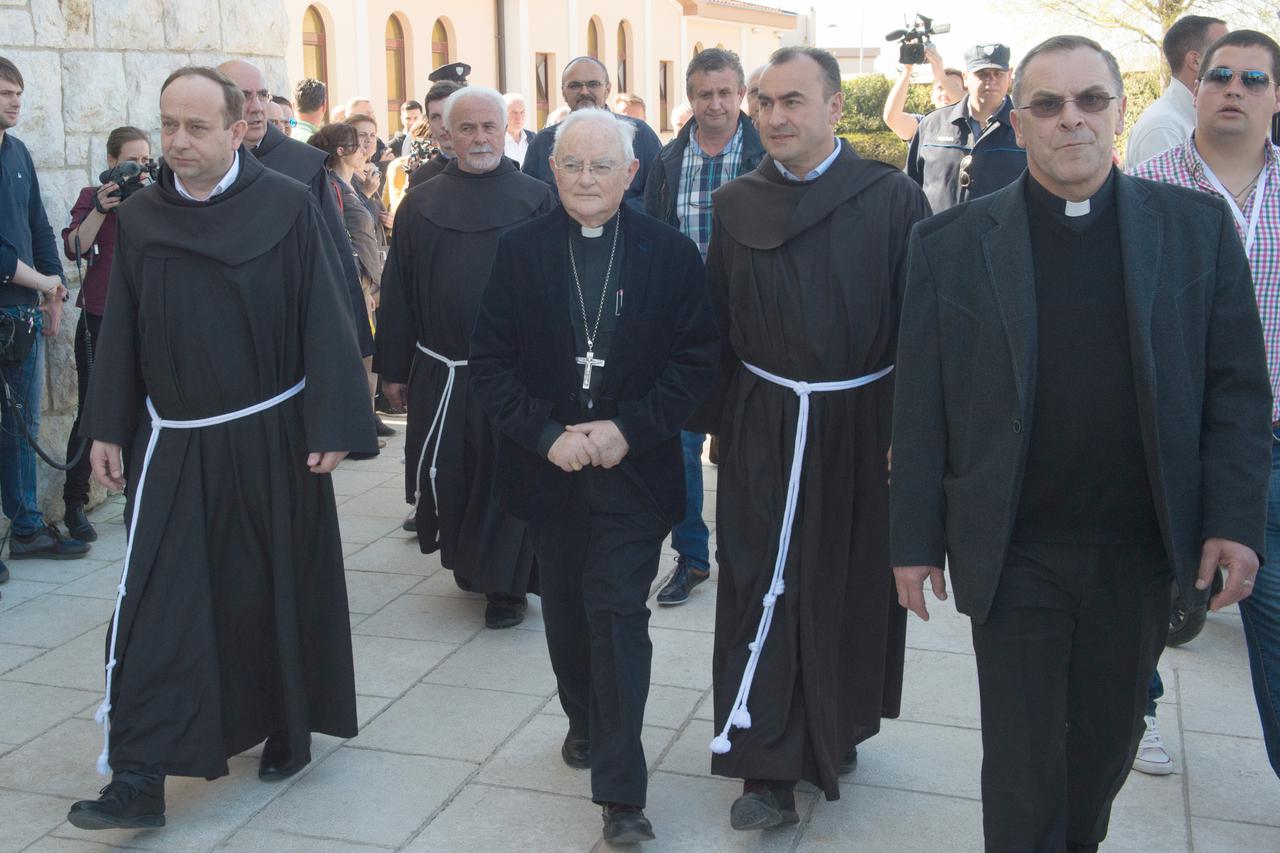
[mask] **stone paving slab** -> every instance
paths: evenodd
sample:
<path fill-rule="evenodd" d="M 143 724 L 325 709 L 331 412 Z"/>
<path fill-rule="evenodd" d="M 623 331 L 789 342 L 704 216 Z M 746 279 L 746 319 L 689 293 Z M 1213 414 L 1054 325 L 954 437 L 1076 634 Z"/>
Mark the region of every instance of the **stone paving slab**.
<path fill-rule="evenodd" d="M 344 464 L 334 476 L 347 568 L 361 735 L 350 741 L 316 736 L 312 764 L 292 780 L 270 786 L 256 779 L 258 747 L 231 761 L 232 776 L 213 782 L 177 778 L 168 782 L 168 826 L 159 831 L 84 833 L 65 823 L 66 808 L 103 784 L 93 769 L 102 731 L 91 719 L 99 700 L 102 649 L 126 541 L 118 496 L 93 513 L 101 537 L 86 561 L 17 563 L 0 600 L 0 852 L 101 853 L 108 850 L 366 853 L 379 850 L 542 853 L 602 851 L 599 809 L 590 802 L 589 773 L 567 769 L 558 756 L 567 723 L 556 699 L 537 597 L 519 629 L 496 632 L 483 629 L 484 598 L 458 589 L 436 554 L 424 555 L 400 524 L 406 514 L 399 437 L 375 460 Z M 928 853 L 981 850 L 979 705 L 969 623 L 950 603 L 929 601 L 931 621 L 909 620 L 902 715 L 861 748 L 859 768 L 841 784 L 841 800 L 828 803 L 808 785 L 797 792 L 801 823 L 765 833 L 734 833 L 727 812 L 740 784 L 710 775 L 712 649 L 716 583 L 714 574 L 683 607 L 652 609 L 654 665 L 643 738 L 651 773 L 648 810 L 659 837 L 643 851 Z M 1280 786 L 1265 759 L 1237 612 L 1211 614 L 1203 634 L 1187 647 L 1166 651 L 1160 667 L 1167 687 L 1158 718 L 1176 770 L 1165 778 L 1131 774 L 1115 805 L 1110 836 L 1102 849 L 1113 853 L 1280 851 Z M 715 468 L 706 466 L 706 517 L 714 519 Z M 657 590 L 675 563 L 668 541 L 653 589 Z"/>

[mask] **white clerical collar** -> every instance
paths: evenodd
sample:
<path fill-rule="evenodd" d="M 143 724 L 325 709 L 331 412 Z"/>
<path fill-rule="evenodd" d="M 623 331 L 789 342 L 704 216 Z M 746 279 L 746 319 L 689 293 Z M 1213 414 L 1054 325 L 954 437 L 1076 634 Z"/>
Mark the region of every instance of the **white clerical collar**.
<path fill-rule="evenodd" d="M 1091 211 L 1091 200 L 1087 199 L 1078 202 L 1065 200 L 1065 204 L 1064 215 L 1071 218 L 1089 215 Z"/>
<path fill-rule="evenodd" d="M 806 182 L 815 180 L 826 172 L 839 156 L 842 147 L 838 138 L 833 137 L 834 148 L 830 155 L 803 178 L 795 176 L 780 163 L 775 163 L 783 177 L 794 182 Z"/>
<path fill-rule="evenodd" d="M 191 201 L 207 201 L 227 190 L 236 181 L 240 169 L 239 152 L 236 151 L 231 166 L 221 179 L 215 186 L 207 199 L 196 199 L 185 187 L 175 171 L 174 175 L 175 188 L 180 195 Z"/>

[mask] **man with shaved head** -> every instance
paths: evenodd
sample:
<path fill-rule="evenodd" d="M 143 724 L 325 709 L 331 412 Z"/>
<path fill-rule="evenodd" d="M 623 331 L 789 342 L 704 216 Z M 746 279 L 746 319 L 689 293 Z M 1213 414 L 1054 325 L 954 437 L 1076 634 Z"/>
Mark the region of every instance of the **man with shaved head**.
<path fill-rule="evenodd" d="M 562 71 L 562 94 L 571 111 L 590 108 L 609 110 L 611 87 L 608 71 L 600 61 L 590 56 L 582 56 L 571 60 Z M 650 168 L 660 152 L 662 145 L 655 132 L 644 121 L 623 115 L 622 119 L 634 128 L 634 155 L 639 165 L 637 173 L 626 189 L 624 201 L 634 202 L 638 208 L 643 208 L 643 195 Z M 548 183 L 555 192 L 559 189 L 553 171 L 548 164 L 560 125 L 551 125 L 542 130 L 529 144 L 522 168 L 524 172 Z"/>
<path fill-rule="evenodd" d="M 114 774 L 97 799 L 74 803 L 67 819 L 81 830 L 164 826 L 164 776 L 215 778 L 229 774 L 228 759 L 264 741 L 258 776 L 266 782 L 287 778 L 309 763 L 312 731 L 346 739 L 358 732 L 342 549 L 330 473 L 349 451 L 373 449 L 376 440 L 353 323 L 348 311 L 336 250 L 305 187 L 263 166 L 243 145 L 247 131 L 240 86 L 212 68 L 186 67 L 172 73 L 159 92 L 163 159 L 158 181 L 120 207 L 113 273 L 81 430 L 93 443 L 89 458 L 99 483 L 127 494 L 128 541 L 114 615 L 108 630 L 105 697 L 95 717 L 105 732 L 98 772 Z M 130 446 L 128 472 L 123 465 L 123 446 Z"/>
<path fill-rule="evenodd" d="M 353 253 L 336 194 L 328 178 L 323 151 L 291 138 L 271 123 L 266 117 L 266 107 L 271 97 L 265 75 L 256 65 L 242 60 L 230 60 L 221 64 L 217 69 L 240 88 L 244 100 L 245 148 L 267 167 L 305 184 L 320 207 L 322 223 L 338 254 L 352 317 L 355 322 L 362 356 L 372 355 L 372 334 L 364 320 L 366 308 Z"/>
<path fill-rule="evenodd" d="M 661 544 L 685 508 L 680 428 L 711 386 L 718 347 L 701 257 L 695 244 L 676 230 L 621 204 L 638 168 L 633 148 L 634 124 L 605 110 L 586 109 L 573 112 L 562 124 L 549 165 L 555 172 L 562 208 L 502 235 L 471 343 L 471 386 L 499 431 L 495 490 L 509 511 L 528 522 L 537 561 L 547 642 L 569 728 L 560 753 L 570 768 L 590 768 L 592 799 L 603 806 L 604 840 L 612 844 L 640 842 L 655 837 L 646 816 L 647 769 L 641 737 L 652 655 L 645 601 L 657 572 Z"/>

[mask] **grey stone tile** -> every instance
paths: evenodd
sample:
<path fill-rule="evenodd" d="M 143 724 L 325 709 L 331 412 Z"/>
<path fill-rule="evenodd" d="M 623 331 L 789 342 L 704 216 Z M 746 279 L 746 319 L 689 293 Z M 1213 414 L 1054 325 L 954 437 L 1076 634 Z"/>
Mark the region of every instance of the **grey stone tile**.
<path fill-rule="evenodd" d="M 3 719 L 0 723 L 0 729 L 7 740 L 17 743 L 23 743 L 39 735 L 74 715 L 96 697 L 91 691 L 75 690 L 38 684 L 26 684 L 0 679 L 0 707 L 3 711 Z"/>
<path fill-rule="evenodd" d="M 282 795 L 273 801 L 249 824 L 249 828 L 289 832 L 397 847 L 409 838 L 425 820 L 445 802 L 475 768 L 472 764 L 442 759 L 371 751 L 342 747 L 317 766 Z M 343 803 L 343 808 L 334 808 L 334 803 Z"/>
<path fill-rule="evenodd" d="M 105 783 L 95 770 L 95 764 L 102 747 L 102 728 L 91 720 L 76 717 L 63 722 L 52 729 L 0 758 L 0 787 L 53 795 L 77 800 L 92 796 Z"/>
<path fill-rule="evenodd" d="M 901 712 L 901 719 L 980 728 L 980 707 L 975 658 L 969 655 L 911 649 L 907 649 L 905 657 L 904 682 Z"/>
<path fill-rule="evenodd" d="M 906 644 L 907 648 L 968 654 L 973 655 L 971 620 L 954 609 L 954 596 L 950 595 L 946 601 L 938 601 L 929 590 L 926 594 L 926 604 L 931 618 L 927 623 L 912 614 L 908 616 Z"/>
<path fill-rule="evenodd" d="M 1280 829 L 1273 827 L 1223 821 L 1199 817 L 1192 819 L 1192 831 L 1194 838 L 1194 850 L 1198 853 L 1257 853 L 1280 850 Z"/>
<path fill-rule="evenodd" d="M 1255 701 L 1251 678 L 1242 678 L 1239 670 L 1187 668 L 1178 670 L 1178 681 L 1184 701 L 1182 711 L 1182 724 L 1185 729 L 1213 733 L 1226 732 L 1244 737 L 1262 738 L 1262 730 Z"/>
<path fill-rule="evenodd" d="M 401 522 L 413 508 L 406 503 L 404 489 L 398 483 L 393 487 L 379 487 L 368 490 L 358 496 L 352 498 L 343 505 L 343 514 L 355 514 L 388 518 Z"/>
<path fill-rule="evenodd" d="M 101 599 L 111 601 L 113 607 L 118 591 L 118 585 L 121 578 L 123 560 L 112 563 L 104 564 L 103 567 L 82 577 L 58 587 L 57 591 L 58 595 L 67 595 Z"/>
<path fill-rule="evenodd" d="M 474 850 L 489 853 L 566 853 L 570 851 L 589 851 L 601 836 L 600 808 L 584 799 L 546 793 L 498 788 L 471 783 L 427 827 L 405 850 L 409 853 Z"/>
<path fill-rule="evenodd" d="M 22 850 L 65 821 L 65 817 L 72 800 L 9 790 L 0 790 L 0 815 L 4 815 L 0 827 L 0 851 L 15 851 Z"/>
<path fill-rule="evenodd" d="M 841 780 L 842 789 L 851 785 L 865 785 L 976 799 L 981 797 L 980 778 L 982 755 L 981 733 L 976 730 L 885 719 L 880 733 L 860 745 L 858 766 L 853 773 Z"/>
<path fill-rule="evenodd" d="M 454 644 L 409 640 L 355 634 L 352 638 L 357 693 L 372 696 L 397 697 L 422 678 L 425 673 L 456 648 Z"/>
<path fill-rule="evenodd" d="M 532 632 L 505 630 L 483 630 L 425 677 L 426 682 L 529 694 L 545 698 L 555 691 L 556 683 L 544 637 Z M 483 605 L 479 611 L 483 619 Z"/>
<path fill-rule="evenodd" d="M 411 540 L 386 537 L 367 545 L 345 560 L 345 568 L 349 571 L 366 571 L 395 573 L 428 577 L 440 571 L 439 554 L 424 555 L 420 551 L 416 539 Z"/>
<path fill-rule="evenodd" d="M 60 584 L 14 579 L 5 584 L 0 592 L 3 596 L 0 600 L 0 613 L 13 610 L 21 605 L 56 591 Z"/>
<path fill-rule="evenodd" d="M 504 741 L 542 704 L 538 697 L 435 684 L 420 684 L 412 689 L 402 698 L 394 702 L 363 730 L 354 747 L 439 757 L 481 763 Z"/>
<path fill-rule="evenodd" d="M 1235 672 L 1241 674 L 1248 680 L 1249 667 L 1240 618 L 1237 614 L 1223 612 L 1208 614 L 1205 626 L 1200 635 L 1188 644 L 1175 648 L 1167 648 L 1162 652 L 1160 667 L 1171 667 L 1183 671 L 1192 669 L 1215 670 L 1221 673 Z"/>
<path fill-rule="evenodd" d="M 338 516 L 342 542 L 370 543 L 382 537 L 395 528 L 399 527 L 400 522 L 391 518 L 348 514 L 344 512 Z"/>
<path fill-rule="evenodd" d="M 100 559 L 91 551 L 89 556 L 75 560 L 56 560 L 40 559 L 7 561 L 11 576 L 15 580 L 32 581 L 42 583 L 64 584 L 85 576 L 108 565 L 113 561 Z"/>
<path fill-rule="evenodd" d="M 711 740 L 715 735 L 712 722 L 703 720 L 692 720 L 679 736 L 659 765 L 659 770 L 693 776 L 711 776 L 711 753 L 709 747 Z"/>
<path fill-rule="evenodd" d="M 799 829 L 796 825 L 781 827 L 765 832 L 737 832 L 730 827 L 728 816 L 731 803 L 741 792 L 741 783 L 736 780 L 688 777 L 659 771 L 650 778 L 646 813 L 654 827 L 656 841 L 650 846 L 665 853 L 733 853 L 749 851 L 753 853 L 779 853 L 793 849 Z M 797 807 L 802 815 L 812 807 L 813 795 L 797 792 Z M 841 843 L 832 850 L 857 850 L 861 853 L 862 848 Z"/>
<path fill-rule="evenodd" d="M 714 633 L 715 624 L 715 601 L 718 584 L 709 580 L 693 589 L 687 602 L 681 605 L 666 607 L 660 605 L 651 597 L 649 604 L 652 611 L 650 622 L 651 627 L 680 629 L 690 631 Z M 654 594 L 667 577 L 663 575 L 656 580 Z"/>
<path fill-rule="evenodd" d="M 703 698 L 699 703 L 694 713 L 694 718 L 698 719 L 711 721 L 714 720 L 714 693 L 708 690 Z"/>
<path fill-rule="evenodd" d="M 234 853 L 261 853 L 266 850 L 275 853 L 316 853 L 321 850 L 325 853 L 369 853 L 387 848 L 347 841 L 342 841 L 253 829 L 242 829 L 217 849 Z"/>
<path fill-rule="evenodd" d="M 417 577 L 412 575 L 357 571 L 345 572 L 349 611 L 353 613 L 374 613 L 418 583 Z"/>
<path fill-rule="evenodd" d="M 106 630 L 90 630 L 76 639 L 48 651 L 39 657 L 4 675 L 4 679 L 94 692 L 103 690 L 104 678 Z"/>
<path fill-rule="evenodd" d="M 1184 736 L 1185 764 L 1189 771 L 1190 807 L 1192 816 L 1280 826 L 1280 790 L 1266 756 L 1263 740 L 1185 731 Z"/>
<path fill-rule="evenodd" d="M 99 563 L 106 562 L 115 562 L 123 559 L 127 545 L 127 531 L 123 524 L 106 524 L 99 527 L 99 539 L 92 544 L 92 549 L 89 553 L 91 558 Z"/>
<path fill-rule="evenodd" d="M 42 653 L 41 649 L 34 647 L 0 643 L 0 675 L 21 665 Z"/>
<path fill-rule="evenodd" d="M 482 594 L 462 590 L 456 583 L 454 572 L 442 569 L 435 572 L 429 577 L 419 582 L 410 592 L 419 595 L 431 595 L 469 600 L 474 602 L 483 603 L 485 599 Z M 422 555 L 423 560 L 428 559 L 428 555 Z M 415 543 L 414 547 L 415 553 L 417 549 Z M 429 555 L 433 558 L 437 555 Z"/>
<path fill-rule="evenodd" d="M 346 497 L 359 495 L 371 489 L 387 484 L 395 475 L 384 471 L 362 470 L 354 467 L 354 463 L 343 462 L 333 474 L 332 478 L 335 495 Z"/>
<path fill-rule="evenodd" d="M 386 474 L 390 476 L 398 475 L 402 477 L 404 470 L 404 464 L 401 460 L 403 455 L 403 446 L 388 441 L 387 445 L 381 452 L 378 457 L 366 460 L 344 460 L 343 465 L 354 471 Z"/>
<path fill-rule="evenodd" d="M 165 783 L 166 827 L 154 830 L 123 830 L 87 831 L 65 824 L 54 832 L 60 837 L 142 849 L 181 853 L 210 850 L 242 824 L 269 800 L 281 794 L 283 788 L 260 782 L 257 777 L 258 761 L 253 757 L 239 756 L 229 760 L 230 775 L 213 781 L 180 777 L 168 777 Z"/>
<path fill-rule="evenodd" d="M 711 661 L 713 641 L 713 634 L 660 628 L 650 628 L 650 635 L 653 645 L 652 682 L 701 691 L 711 686 Z"/>
<path fill-rule="evenodd" d="M 359 727 L 363 728 L 388 706 L 392 700 L 386 697 L 361 695 L 357 694 L 357 722 Z"/>
<path fill-rule="evenodd" d="M 1163 851 L 1188 851 L 1187 825 L 1183 797 L 1183 779 L 1182 775 L 1150 776 L 1132 770 L 1113 805 L 1109 831 L 1103 849 L 1110 853 L 1143 853 L 1152 849 L 1152 839 L 1159 839 L 1159 849 Z M 1173 715 L 1169 715 L 1168 725 L 1162 727 L 1162 734 L 1175 763 L 1179 764 L 1181 745 Z"/>
<path fill-rule="evenodd" d="M 648 725 L 670 728 L 680 728 L 689 718 L 702 698 L 701 691 L 658 684 L 650 686 L 649 695 L 646 705 L 644 723 Z"/>
<path fill-rule="evenodd" d="M 107 853 L 120 849 L 110 845 L 51 836 L 46 836 L 25 849 L 23 853 Z"/>
<path fill-rule="evenodd" d="M 97 626 L 105 625 L 112 615 L 113 603 L 100 600 L 49 594 L 22 604 L 5 613 L 0 622 L 0 642 L 51 648 L 66 642 Z M 9 593 L 5 590 L 6 600 Z"/>
<path fill-rule="evenodd" d="M 477 612 L 468 602 L 442 597 L 411 595 L 402 595 L 378 612 L 360 623 L 352 632 L 357 634 L 452 643 L 464 642 L 483 629 L 483 610 Z"/>
<path fill-rule="evenodd" d="M 978 851 L 983 849 L 982 808 L 980 802 L 937 795 L 855 786 L 851 789 L 842 788 L 842 799 L 836 802 L 818 802 L 802 839 L 796 849 L 797 853 L 816 853 L 834 850 L 855 850 L 861 853 L 899 853 L 904 850 L 919 851 Z"/>

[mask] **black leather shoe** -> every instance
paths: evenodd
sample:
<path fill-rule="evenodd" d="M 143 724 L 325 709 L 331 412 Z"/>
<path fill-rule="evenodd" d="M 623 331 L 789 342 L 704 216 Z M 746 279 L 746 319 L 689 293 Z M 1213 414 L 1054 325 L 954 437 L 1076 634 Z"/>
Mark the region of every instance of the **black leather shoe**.
<path fill-rule="evenodd" d="M 590 744 L 589 737 L 570 731 L 566 736 L 561 749 L 562 758 L 567 766 L 576 769 L 590 769 Z"/>
<path fill-rule="evenodd" d="M 278 782 L 289 778 L 305 767 L 306 761 L 295 760 L 289 747 L 287 734 L 277 733 L 269 736 L 265 742 L 260 760 L 259 779 L 268 782 Z"/>
<path fill-rule="evenodd" d="M 850 774 L 855 770 L 858 759 L 857 747 L 853 746 L 849 750 L 840 760 L 838 766 L 838 772 L 841 776 Z"/>
<path fill-rule="evenodd" d="M 83 504 L 67 504 L 64 522 L 71 537 L 84 542 L 93 542 L 97 540 L 98 534 L 86 515 Z"/>
<path fill-rule="evenodd" d="M 156 828 L 165 826 L 163 783 L 135 787 L 123 781 L 113 781 L 100 790 L 100 797 L 96 800 L 85 800 L 74 803 L 68 812 L 67 819 L 73 826 L 85 830 L 95 830 L 125 828 Z"/>
<path fill-rule="evenodd" d="M 402 531 L 417 533 L 416 521 L 416 511 L 408 515 L 402 523 Z"/>
<path fill-rule="evenodd" d="M 48 525 L 43 529 L 26 536 L 14 534 L 10 537 L 9 560 L 30 559 L 43 559 L 66 560 L 83 558 L 90 550 L 90 545 L 80 540 L 66 537 L 53 525 Z"/>
<path fill-rule="evenodd" d="M 765 782 L 757 780 L 745 780 L 744 793 L 731 805 L 730 822 L 734 830 L 751 830 L 764 829 L 798 822 L 798 814 L 795 809 L 794 796 L 794 783 L 776 782 Z"/>
<path fill-rule="evenodd" d="M 613 803 L 605 803 L 602 810 L 603 826 L 603 837 L 606 843 L 612 845 L 633 844 L 645 841 L 653 840 L 655 836 L 650 822 L 639 807 Z"/>
<path fill-rule="evenodd" d="M 397 434 L 397 430 L 384 422 L 381 417 L 376 417 L 375 422 L 376 434 L 380 437 L 389 437 Z"/>
<path fill-rule="evenodd" d="M 380 455 L 380 450 L 376 451 L 368 452 L 350 452 L 345 458 L 352 461 L 363 461 L 375 458 Z M 385 444 L 380 442 L 379 448 L 383 447 Z"/>
<path fill-rule="evenodd" d="M 488 598 L 485 614 L 485 624 L 488 629 L 504 629 L 514 627 L 522 623 L 527 609 L 527 597 L 519 597 L 490 594 Z"/>
<path fill-rule="evenodd" d="M 0 562 L 0 584 L 7 583 L 10 579 L 10 572 L 3 562 Z"/>
<path fill-rule="evenodd" d="M 676 568 L 657 596 L 657 604 L 665 606 L 672 606 L 681 604 L 687 601 L 691 590 L 708 579 L 710 574 L 708 569 L 701 569 L 692 565 L 687 558 L 682 556 L 677 559 Z"/>

